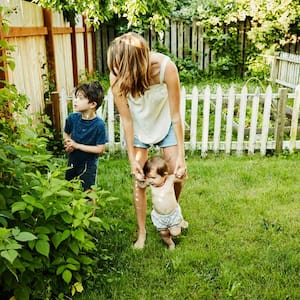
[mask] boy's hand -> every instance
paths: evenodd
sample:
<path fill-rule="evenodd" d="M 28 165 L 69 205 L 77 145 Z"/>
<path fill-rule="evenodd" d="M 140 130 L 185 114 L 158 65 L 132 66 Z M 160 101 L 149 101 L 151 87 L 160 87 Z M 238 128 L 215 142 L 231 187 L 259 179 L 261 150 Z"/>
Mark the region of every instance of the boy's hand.
<path fill-rule="evenodd" d="M 74 147 L 72 146 L 72 142 L 74 142 L 70 139 L 65 139 L 64 144 L 64 145 L 66 152 L 67 152 L 69 153 L 74 151 Z"/>

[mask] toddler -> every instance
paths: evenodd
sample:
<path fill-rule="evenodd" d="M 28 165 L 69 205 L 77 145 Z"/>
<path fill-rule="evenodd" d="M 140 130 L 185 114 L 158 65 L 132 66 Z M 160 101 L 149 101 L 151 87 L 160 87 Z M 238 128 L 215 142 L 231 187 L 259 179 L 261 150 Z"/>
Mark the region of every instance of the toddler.
<path fill-rule="evenodd" d="M 149 185 L 151 189 L 153 208 L 151 215 L 152 222 L 159 232 L 162 239 L 168 246 L 170 250 L 175 249 L 175 244 L 172 238 L 181 234 L 181 228 L 188 228 L 188 223 L 183 218 L 181 211 L 181 208 L 176 199 L 174 187 L 174 183 L 178 182 L 182 182 L 182 178 L 178 178 L 173 174 L 168 174 L 168 167 L 166 162 L 162 157 L 156 156 L 147 160 L 143 168 L 144 176 L 145 174 L 145 180 L 138 183 L 142 188 Z"/>

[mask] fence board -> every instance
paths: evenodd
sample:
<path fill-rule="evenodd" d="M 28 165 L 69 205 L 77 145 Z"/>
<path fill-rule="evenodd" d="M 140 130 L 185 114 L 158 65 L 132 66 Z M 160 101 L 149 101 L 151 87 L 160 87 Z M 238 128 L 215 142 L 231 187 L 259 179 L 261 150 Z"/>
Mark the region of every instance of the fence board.
<path fill-rule="evenodd" d="M 242 89 L 240 105 L 239 106 L 239 121 L 238 128 L 237 147 L 237 155 L 241 155 L 244 149 L 244 139 L 245 121 L 246 113 L 248 92 L 247 91 L 247 86 L 244 86 Z"/>
<path fill-rule="evenodd" d="M 227 108 L 226 127 L 225 149 L 225 153 L 230 155 L 231 149 L 232 136 L 233 120 L 234 113 L 235 95 L 235 91 L 233 86 L 231 86 L 229 92 Z"/>
<path fill-rule="evenodd" d="M 299 116 L 300 100 L 300 85 L 296 88 L 295 95 L 295 99 L 293 107 L 291 124 L 290 143 L 290 152 L 293 153 L 296 147 L 296 142 L 298 127 Z"/>
<path fill-rule="evenodd" d="M 215 115 L 214 132 L 214 151 L 216 154 L 219 150 L 220 136 L 221 131 L 222 115 L 222 101 L 223 97 L 222 93 L 222 89 L 220 85 L 218 85 L 216 95 Z"/>
<path fill-rule="evenodd" d="M 196 148 L 197 134 L 197 130 L 198 112 L 198 90 L 195 86 L 192 90 L 192 95 L 191 114 L 190 135 L 190 139 L 191 149 L 195 149 Z"/>
<path fill-rule="evenodd" d="M 207 155 L 208 147 L 209 126 L 210 110 L 210 95 L 211 95 L 209 86 L 208 85 L 205 89 L 204 94 L 203 116 L 203 121 L 202 136 L 202 140 L 201 153 L 202 157 L 205 157 Z"/>
<path fill-rule="evenodd" d="M 251 120 L 250 129 L 249 144 L 248 151 L 250 154 L 254 154 L 256 139 L 256 133 L 258 116 L 259 102 L 259 88 L 257 87 L 255 91 L 255 94 L 252 101 L 252 105 Z"/>
<path fill-rule="evenodd" d="M 266 92 L 265 103 L 264 101 L 263 116 L 262 128 L 261 139 L 261 147 L 260 152 L 263 157 L 266 153 L 267 148 L 268 136 L 269 128 L 270 116 L 272 101 L 272 91 L 271 86 L 268 86 Z"/>

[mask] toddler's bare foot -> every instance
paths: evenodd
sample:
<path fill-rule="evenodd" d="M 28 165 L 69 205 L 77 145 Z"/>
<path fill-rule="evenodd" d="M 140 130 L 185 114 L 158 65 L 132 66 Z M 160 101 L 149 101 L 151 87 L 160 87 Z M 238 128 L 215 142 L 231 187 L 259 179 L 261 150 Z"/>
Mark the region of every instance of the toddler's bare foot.
<path fill-rule="evenodd" d="M 143 249 L 144 247 L 145 242 L 146 238 L 146 233 L 140 233 L 138 236 L 138 238 L 134 245 L 134 248 L 137 249 Z"/>
<path fill-rule="evenodd" d="M 167 246 L 169 246 L 169 250 L 174 250 L 175 248 L 175 243 L 173 241 Z"/>
<path fill-rule="evenodd" d="M 189 225 L 187 221 L 183 220 L 180 224 L 181 228 L 185 228 L 184 229 L 188 228 Z"/>

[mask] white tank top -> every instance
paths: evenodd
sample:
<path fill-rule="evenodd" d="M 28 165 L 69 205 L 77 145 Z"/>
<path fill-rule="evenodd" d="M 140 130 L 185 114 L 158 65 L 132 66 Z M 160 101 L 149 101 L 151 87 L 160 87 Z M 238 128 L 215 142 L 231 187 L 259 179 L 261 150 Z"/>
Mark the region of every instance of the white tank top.
<path fill-rule="evenodd" d="M 134 136 L 144 143 L 149 144 L 154 144 L 160 142 L 168 133 L 171 123 L 171 119 L 168 98 L 167 84 L 163 83 L 166 65 L 170 58 L 166 55 L 161 63 L 160 70 L 160 83 L 150 86 L 148 90 L 141 96 L 135 99 L 130 94 L 128 97 L 128 102 L 131 113 L 132 114 L 134 130 Z"/>

